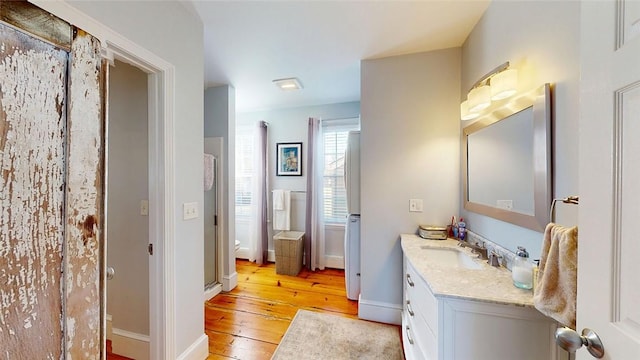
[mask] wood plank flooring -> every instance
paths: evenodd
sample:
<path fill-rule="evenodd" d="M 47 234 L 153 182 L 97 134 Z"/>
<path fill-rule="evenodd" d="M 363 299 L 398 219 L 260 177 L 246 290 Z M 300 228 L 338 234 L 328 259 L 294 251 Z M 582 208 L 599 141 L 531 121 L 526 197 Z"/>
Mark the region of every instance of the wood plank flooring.
<path fill-rule="evenodd" d="M 205 330 L 209 338 L 209 359 L 232 359 L 255 360 L 270 359 L 296 313 L 300 309 L 329 313 L 357 319 L 358 306 L 356 301 L 348 300 L 345 292 L 344 271 L 332 269 L 312 272 L 303 269 L 297 277 L 276 274 L 274 263 L 262 266 L 242 260 L 237 260 L 238 286 L 231 292 L 219 294 L 205 303 Z"/>

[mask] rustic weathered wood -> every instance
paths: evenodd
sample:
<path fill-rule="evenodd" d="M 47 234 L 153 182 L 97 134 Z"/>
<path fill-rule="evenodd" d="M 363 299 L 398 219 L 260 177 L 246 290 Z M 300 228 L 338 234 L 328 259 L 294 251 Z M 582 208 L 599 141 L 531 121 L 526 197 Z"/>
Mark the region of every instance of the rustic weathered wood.
<path fill-rule="evenodd" d="M 101 279 L 103 204 L 103 172 L 104 127 L 102 113 L 102 90 L 100 44 L 98 40 L 81 30 L 75 30 L 70 57 L 69 104 L 67 150 L 68 148 L 65 221 L 66 225 L 65 238 L 65 288 L 64 297 L 66 302 L 64 318 L 66 354 L 73 359 L 99 359 L 103 348 L 101 315 L 103 302 Z"/>
<path fill-rule="evenodd" d="M 298 309 L 326 312 L 352 318 L 357 318 L 357 302 L 348 300 L 345 293 L 344 272 L 340 270 L 330 269 L 314 272 L 303 269 L 297 277 L 276 274 L 274 264 L 259 266 L 247 261 L 237 260 L 236 265 L 238 276 L 238 287 L 230 292 L 221 294 L 205 302 L 205 330 L 209 337 L 210 359 L 269 359 L 272 355 Z"/>
<path fill-rule="evenodd" d="M 67 53 L 5 25 L 0 23 L 0 258 L 0 359 L 59 359 L 62 353 L 61 296 L 64 184 L 66 74 L 67 70 Z"/>
<path fill-rule="evenodd" d="M 51 359 L 68 358 L 97 359 L 103 355 L 101 312 L 103 305 L 101 275 L 103 192 L 104 129 L 100 45 L 96 39 L 81 31 L 76 31 L 70 56 L 64 49 L 70 49 L 71 29 L 68 24 L 24 1 L 0 1 L 0 270 L 0 359 Z"/>
<path fill-rule="evenodd" d="M 22 29 L 32 35 L 42 39 L 66 50 L 70 50 L 72 30 L 71 26 L 66 22 L 56 17 L 25 0 L 0 0 L 0 21 L 4 22 L 19 29 Z"/>

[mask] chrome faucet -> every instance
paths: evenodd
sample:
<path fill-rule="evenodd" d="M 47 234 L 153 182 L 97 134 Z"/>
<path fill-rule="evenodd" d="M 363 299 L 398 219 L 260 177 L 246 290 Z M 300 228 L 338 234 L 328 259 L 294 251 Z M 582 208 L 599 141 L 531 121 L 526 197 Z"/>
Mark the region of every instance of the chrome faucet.
<path fill-rule="evenodd" d="M 489 257 L 487 263 L 492 266 L 495 267 L 500 267 L 500 259 L 503 257 L 498 254 L 498 253 L 493 250 L 492 250 L 489 255 Z"/>
<path fill-rule="evenodd" d="M 480 245 L 481 244 L 477 242 L 474 244 L 464 240 L 459 240 L 458 246 L 470 248 L 472 252 L 478 254 L 478 258 L 483 260 L 487 260 L 488 256 L 487 252 L 487 248 L 484 247 L 484 244 Z"/>

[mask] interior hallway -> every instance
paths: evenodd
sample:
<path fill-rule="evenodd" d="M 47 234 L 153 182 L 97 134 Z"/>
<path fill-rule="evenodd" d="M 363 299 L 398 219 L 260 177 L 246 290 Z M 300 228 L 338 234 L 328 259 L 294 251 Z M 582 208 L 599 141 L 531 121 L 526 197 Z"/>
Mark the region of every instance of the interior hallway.
<path fill-rule="evenodd" d="M 209 338 L 209 359 L 270 359 L 296 313 L 298 309 L 331 313 L 357 319 L 358 307 L 357 301 L 348 300 L 345 291 L 344 271 L 334 269 L 312 272 L 303 269 L 297 277 L 276 274 L 274 263 L 262 266 L 243 260 L 237 260 L 238 286 L 231 292 L 219 294 L 205 303 L 205 330 Z"/>

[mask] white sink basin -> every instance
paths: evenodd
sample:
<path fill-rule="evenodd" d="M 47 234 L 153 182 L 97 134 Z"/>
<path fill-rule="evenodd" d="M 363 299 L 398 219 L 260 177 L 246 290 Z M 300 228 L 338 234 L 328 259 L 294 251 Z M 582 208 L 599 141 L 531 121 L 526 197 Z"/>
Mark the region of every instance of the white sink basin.
<path fill-rule="evenodd" d="M 455 248 L 449 248 L 425 246 L 420 246 L 429 263 L 449 267 L 477 270 L 483 267 L 475 261 L 467 254 Z"/>

